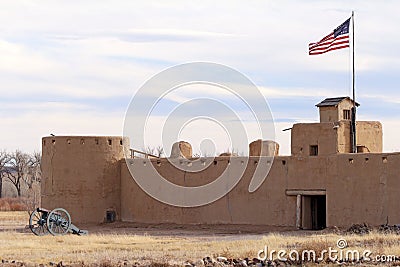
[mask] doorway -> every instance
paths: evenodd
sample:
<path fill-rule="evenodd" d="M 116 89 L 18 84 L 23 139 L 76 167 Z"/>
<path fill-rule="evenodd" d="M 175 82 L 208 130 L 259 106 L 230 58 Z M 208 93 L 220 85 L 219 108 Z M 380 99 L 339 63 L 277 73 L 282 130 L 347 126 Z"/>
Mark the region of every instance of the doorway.
<path fill-rule="evenodd" d="M 320 230 L 326 228 L 326 195 L 301 195 L 301 228 L 307 230 Z"/>

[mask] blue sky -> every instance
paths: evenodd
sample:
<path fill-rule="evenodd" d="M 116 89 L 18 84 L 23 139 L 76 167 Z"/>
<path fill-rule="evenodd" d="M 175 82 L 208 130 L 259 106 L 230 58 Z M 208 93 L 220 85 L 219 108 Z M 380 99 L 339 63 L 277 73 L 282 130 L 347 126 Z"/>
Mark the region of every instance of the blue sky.
<path fill-rule="evenodd" d="M 398 30 L 400 2 L 394 1 L 255 1 L 154 1 L 3 1 L 0 11 L 0 77 L 1 81 L 0 118 L 2 125 L 0 148 L 9 150 L 20 149 L 27 151 L 39 150 L 41 137 L 53 133 L 57 135 L 121 135 L 125 112 L 134 93 L 145 81 L 166 68 L 183 63 L 197 61 L 213 62 L 226 65 L 240 71 L 255 83 L 268 101 L 275 120 L 276 138 L 284 155 L 290 152 L 290 133 L 281 131 L 294 123 L 318 121 L 318 111 L 314 105 L 324 98 L 349 95 L 351 81 L 349 48 L 318 56 L 307 56 L 308 43 L 319 40 L 343 22 L 355 11 L 356 40 L 357 100 L 361 105 L 358 111 L 359 120 L 378 120 L 383 123 L 385 151 L 399 151 L 400 143 L 397 134 L 400 124 L 400 99 L 398 74 L 400 70 L 400 35 Z M 158 146 L 157 139 L 149 137 L 149 145 Z M 176 97 L 168 100 L 179 102 Z M 197 138 L 194 130 L 193 139 Z"/>

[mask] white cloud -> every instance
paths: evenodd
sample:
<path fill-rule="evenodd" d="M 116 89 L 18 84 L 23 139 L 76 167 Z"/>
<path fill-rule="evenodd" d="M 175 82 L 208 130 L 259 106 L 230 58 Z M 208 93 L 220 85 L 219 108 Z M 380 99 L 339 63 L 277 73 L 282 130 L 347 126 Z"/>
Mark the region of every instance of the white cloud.
<path fill-rule="evenodd" d="M 400 151 L 400 141 L 398 137 L 398 130 L 400 127 L 400 120 L 392 120 L 384 119 L 380 122 L 382 123 L 383 133 L 383 148 L 384 152 L 396 152 Z"/>
<path fill-rule="evenodd" d="M 0 40 L 0 50 L 2 54 L 0 62 L 0 71 L 5 73 L 16 74 L 23 74 L 21 75 L 30 74 L 35 75 L 48 73 L 50 72 L 59 70 L 60 66 L 55 62 L 48 59 L 39 52 L 32 49 L 23 45 L 13 43 L 2 40 Z"/>
<path fill-rule="evenodd" d="M 332 92 L 326 89 L 306 88 L 291 88 L 279 87 L 281 88 L 275 87 L 276 88 L 260 86 L 258 87 L 261 92 L 267 99 L 270 98 L 283 98 L 304 97 L 325 97 L 329 96 Z"/>
<path fill-rule="evenodd" d="M 41 150 L 41 137 L 48 136 L 52 133 L 56 135 L 100 135 L 121 136 L 122 132 L 123 114 L 117 114 L 81 112 L 70 112 L 66 111 L 50 112 L 45 112 L 39 111 L 28 114 L 18 115 L 11 117 L 0 116 L 2 128 L 5 132 L 2 136 L 1 144 L 1 148 L 10 151 L 17 149 L 21 149 L 28 152 Z"/>
<path fill-rule="evenodd" d="M 390 95 L 375 94 L 367 93 L 361 93 L 360 95 L 361 97 L 370 99 L 379 100 L 388 103 L 400 104 L 400 95 L 394 93 Z"/>
<path fill-rule="evenodd" d="M 22 110 L 33 110 L 36 112 L 40 111 L 43 112 L 48 112 L 57 111 L 65 109 L 73 110 L 77 111 L 78 110 L 86 110 L 90 108 L 90 106 L 86 104 L 82 104 L 74 103 L 62 102 L 53 101 L 49 102 L 21 102 L 5 103 L 1 105 L 0 110 L 7 110 L 10 112 L 16 112 Z"/>
<path fill-rule="evenodd" d="M 122 107 L 110 106 L 110 114 L 102 113 L 104 108 L 95 108 L 108 99 L 119 97 L 129 98 L 144 82 L 167 67 L 181 63 L 195 61 L 209 61 L 228 65 L 244 73 L 257 84 L 266 98 L 296 100 L 304 103 L 305 98 L 335 96 L 336 92 L 347 92 L 348 75 L 350 68 L 349 50 L 344 50 L 316 57 L 307 56 L 307 44 L 324 36 L 349 16 L 351 10 L 356 10 L 356 66 L 358 72 L 373 71 L 377 76 L 385 74 L 389 70 L 396 74 L 399 70 L 399 41 L 398 28 L 400 18 L 397 14 L 400 4 L 395 1 L 280 1 L 202 1 L 195 4 L 189 1 L 123 1 L 111 2 L 87 1 L 76 3 L 69 1 L 21 1 L 3 2 L 0 11 L 0 75 L 2 82 L 0 89 L 2 110 L 8 110 L 0 118 L 8 130 L 1 138 L 0 147 L 17 147 L 29 149 L 45 134 L 51 131 L 68 133 L 109 134 L 121 132 L 120 115 L 111 114 Z M 385 86 L 375 95 L 359 93 L 361 97 L 380 99 L 388 103 L 399 103 L 400 99 L 397 93 L 386 87 L 398 88 L 399 81 L 385 81 Z M 399 147 L 395 136 L 387 131 L 396 131 L 396 120 L 388 123 L 385 146 Z M 167 96 L 171 101 L 184 102 L 196 95 L 188 93 L 173 93 Z M 206 96 L 228 97 L 225 92 L 206 89 L 201 93 Z M 288 132 L 276 134 L 282 151 L 288 151 L 285 147 Z M 283 109 L 273 114 L 279 119 L 288 118 L 288 112 Z M 357 83 L 369 87 L 369 77 L 364 76 Z M 374 112 L 374 107 L 362 107 L 366 114 Z M 293 119 L 301 121 L 311 119 L 300 115 Z M 110 127 L 102 127 L 100 115 Z M 286 129 L 292 123 L 280 123 Z M 330 88 L 339 87 L 334 91 Z"/>

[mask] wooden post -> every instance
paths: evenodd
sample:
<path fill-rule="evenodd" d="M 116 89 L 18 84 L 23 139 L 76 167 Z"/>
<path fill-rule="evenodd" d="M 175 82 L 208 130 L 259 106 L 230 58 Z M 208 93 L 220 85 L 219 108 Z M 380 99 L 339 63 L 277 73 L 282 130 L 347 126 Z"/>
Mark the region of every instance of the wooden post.
<path fill-rule="evenodd" d="M 301 228 L 301 198 L 302 196 L 298 194 L 297 196 L 296 209 L 296 228 L 299 229 Z"/>

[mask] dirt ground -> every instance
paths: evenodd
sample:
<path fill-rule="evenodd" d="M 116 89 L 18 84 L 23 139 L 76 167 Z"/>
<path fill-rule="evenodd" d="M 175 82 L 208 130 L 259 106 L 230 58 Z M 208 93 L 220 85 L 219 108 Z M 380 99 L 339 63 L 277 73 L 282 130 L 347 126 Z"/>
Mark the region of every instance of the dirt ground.
<path fill-rule="evenodd" d="M 345 238 L 349 249 L 371 249 L 374 254 L 389 255 L 400 255 L 400 239 L 398 234 L 385 234 L 374 232 L 363 235 L 348 235 L 341 229 L 328 229 L 321 231 L 300 231 L 290 228 L 241 225 L 204 225 L 142 224 L 122 222 L 116 222 L 108 224 L 88 224 L 76 225 L 80 228 L 89 231 L 89 236 L 78 236 L 70 234 L 62 236 L 36 236 L 32 234 L 28 226 L 29 214 L 25 212 L 0 212 L 0 266 L 73 266 L 77 267 L 88 266 L 150 266 L 159 267 L 182 266 L 188 267 L 201 266 L 205 267 L 201 260 L 207 257 L 214 259 L 221 257 L 229 259 L 252 259 L 257 257 L 257 252 L 266 245 L 272 249 L 296 249 L 300 251 L 310 249 L 320 251 L 329 247 L 335 247 L 339 238 Z M 207 266 L 230 266 L 232 265 L 213 262 L 216 264 Z M 317 266 L 312 263 L 307 263 L 306 266 Z M 391 262 L 392 266 L 400 261 L 400 256 L 397 262 Z"/>
<path fill-rule="evenodd" d="M 307 235 L 309 233 L 300 233 L 288 228 L 241 225 L 191 225 L 161 224 L 143 224 L 124 222 L 117 222 L 105 224 L 81 224 L 76 226 L 82 229 L 90 231 L 88 236 L 77 236 L 69 234 L 64 236 L 34 236 L 29 229 L 29 212 L 0 212 L 0 265 L 9 264 L 13 262 L 17 265 L 41 264 L 50 266 L 62 261 L 69 264 L 83 261 L 88 264 L 110 261 L 114 263 L 125 261 L 142 265 L 153 261 L 157 262 L 182 265 L 188 260 L 195 261 L 207 256 L 255 257 L 258 249 L 263 247 L 263 237 L 271 232 L 280 231 L 285 234 L 295 233 Z"/>
<path fill-rule="evenodd" d="M 163 224 L 149 224 L 126 222 L 112 222 L 114 223 L 80 224 L 76 225 L 81 229 L 88 230 L 89 234 L 104 235 L 141 235 L 157 237 L 167 237 L 172 236 L 186 238 L 192 238 L 196 240 L 230 240 L 253 239 L 260 239 L 264 236 L 270 233 L 278 232 L 283 235 L 288 235 L 292 234 L 301 235 L 309 235 L 315 233 L 330 233 L 335 231 L 332 229 L 327 229 L 323 231 L 300 231 L 290 227 L 276 227 L 257 225 L 203 225 L 205 224 L 193 225 Z M 0 232 L 9 231 L 14 231 L 18 233 L 32 234 L 29 228 L 29 212 L 0 212 Z"/>

